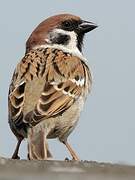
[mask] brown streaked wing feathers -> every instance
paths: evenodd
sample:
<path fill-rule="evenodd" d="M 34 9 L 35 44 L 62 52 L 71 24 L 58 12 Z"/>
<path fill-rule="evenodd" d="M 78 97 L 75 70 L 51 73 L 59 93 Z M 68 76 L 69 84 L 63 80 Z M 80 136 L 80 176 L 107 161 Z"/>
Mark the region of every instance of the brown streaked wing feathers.
<path fill-rule="evenodd" d="M 39 69 L 39 73 L 40 71 L 42 72 L 46 62 L 44 60 L 43 55 L 42 55 L 44 50 L 38 52 L 33 50 L 32 51 L 26 54 L 25 56 L 17 66 L 13 75 L 13 76 L 9 89 L 8 101 L 9 107 L 9 122 L 17 124 L 17 123 L 21 123 L 17 120 L 22 121 L 23 115 L 23 109 L 25 101 L 25 88 L 27 84 L 28 83 L 33 80 L 33 78 L 37 77 L 38 76 L 37 73 L 38 64 L 39 64 L 43 67 Z M 22 117 L 21 119 L 19 118 Z"/>
<path fill-rule="evenodd" d="M 55 50 L 55 56 L 51 56 L 53 57 L 52 59 L 48 59 L 46 69 L 46 74 L 48 74 L 48 82 L 45 83 L 44 88 L 44 89 L 38 102 L 32 114 L 32 111 L 31 114 L 31 119 L 26 118 L 28 119 L 26 120 L 33 125 L 35 125 L 40 121 L 43 119 L 58 116 L 60 115 L 72 105 L 76 99 L 80 97 L 80 96 L 83 92 L 84 88 L 84 85 L 78 85 L 74 82 L 72 80 L 77 76 L 79 80 L 84 78 L 85 80 L 85 70 L 80 59 L 76 57 L 73 57 L 68 54 L 64 53 L 63 52 L 59 50 Z M 56 65 L 55 66 L 53 65 L 54 61 Z M 49 64 L 50 66 L 47 65 Z M 61 73 L 58 72 L 60 71 Z"/>
<path fill-rule="evenodd" d="M 13 81 L 11 84 L 9 96 L 9 101 L 10 115 L 15 121 L 23 111 L 24 102 L 28 100 L 25 98 L 25 86 L 36 77 L 38 82 L 38 79 L 43 78 L 45 79 L 43 86 L 43 90 L 40 97 L 37 101 L 35 108 L 26 115 L 25 121 L 30 124 L 35 125 L 43 119 L 60 115 L 73 104 L 76 99 L 82 94 L 85 87 L 85 84 L 81 86 L 74 82 L 76 76 L 78 80 L 85 79 L 86 68 L 84 68 L 85 64 L 83 64 L 79 58 L 70 55 L 59 50 L 50 49 L 46 49 L 48 50 L 42 49 L 33 50 L 25 56 L 19 65 L 17 69 L 18 76 L 15 79 L 13 76 Z M 23 87 L 21 89 L 20 87 L 24 83 Z M 20 110 L 16 110 L 17 107 Z M 55 67 L 54 65 L 55 62 Z M 41 67 L 42 64 L 42 69 Z M 38 86 L 37 89 L 38 91 Z"/>

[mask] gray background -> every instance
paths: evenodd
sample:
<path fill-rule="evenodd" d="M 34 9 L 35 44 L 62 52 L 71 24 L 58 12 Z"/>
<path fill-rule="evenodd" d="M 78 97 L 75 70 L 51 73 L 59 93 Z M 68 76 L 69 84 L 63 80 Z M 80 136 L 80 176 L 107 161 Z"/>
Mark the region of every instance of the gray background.
<path fill-rule="evenodd" d="M 135 89 L 135 84 L 133 80 L 135 73 L 135 24 L 134 20 L 135 14 L 135 1 L 131 0 L 101 0 L 103 1 L 95 0 L 70 0 L 66 1 L 50 0 L 49 1 L 41 0 L 36 1 L 30 0 L 25 0 L 21 1 L 15 0 L 11 1 L 7 0 L 1 1 L 0 4 L 0 50 L 1 56 L 0 60 L 1 64 L 0 69 L 0 80 L 1 84 L 0 93 L 0 102 L 1 106 L 0 111 L 0 154 L 3 156 L 10 157 L 15 146 L 16 140 L 14 136 L 9 129 L 7 121 L 7 96 L 9 83 L 15 66 L 24 55 L 25 47 L 25 42 L 33 29 L 43 20 L 47 17 L 56 14 L 68 12 L 81 16 L 83 19 L 95 22 L 99 25 L 99 28 L 88 34 L 85 40 L 85 46 L 84 53 L 88 60 L 93 73 L 93 87 L 92 92 L 88 99 L 78 125 L 75 130 L 69 138 L 69 140 L 78 153 L 81 159 L 102 161 L 117 162 L 135 164 L 135 109 L 134 111 L 135 103 L 134 95 Z M 56 159 L 64 159 L 68 154 L 64 146 L 56 140 L 51 140 L 50 145 Z M 24 158 L 26 157 L 26 143 L 25 141 L 21 147 L 20 155 Z"/>

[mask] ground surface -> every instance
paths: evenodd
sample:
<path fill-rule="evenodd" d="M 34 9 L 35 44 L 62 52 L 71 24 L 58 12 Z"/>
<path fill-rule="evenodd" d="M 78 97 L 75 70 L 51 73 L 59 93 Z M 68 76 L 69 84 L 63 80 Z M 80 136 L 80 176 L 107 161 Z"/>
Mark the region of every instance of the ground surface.
<path fill-rule="evenodd" d="M 135 180 L 135 166 L 120 165 L 116 165 L 104 163 L 90 162 L 75 162 L 53 161 L 38 161 L 16 160 L 12 160 L 4 158 L 0 158 L 0 180 L 44 180 L 70 180 L 68 179 L 80 180 L 84 179 L 85 180 L 89 179 L 96 180 Z"/>

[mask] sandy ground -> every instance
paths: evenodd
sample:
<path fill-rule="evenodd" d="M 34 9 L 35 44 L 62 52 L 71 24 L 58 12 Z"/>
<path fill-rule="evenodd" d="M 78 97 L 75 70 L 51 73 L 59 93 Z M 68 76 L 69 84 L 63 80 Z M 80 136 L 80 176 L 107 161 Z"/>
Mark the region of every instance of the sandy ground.
<path fill-rule="evenodd" d="M 78 180 L 109 180 L 135 180 L 135 166 L 131 166 L 114 164 L 103 163 L 91 162 L 79 162 L 67 161 L 69 162 L 61 161 L 38 161 L 16 160 L 12 160 L 4 158 L 0 158 L 0 180 L 53 180 L 67 180 L 71 179 Z"/>

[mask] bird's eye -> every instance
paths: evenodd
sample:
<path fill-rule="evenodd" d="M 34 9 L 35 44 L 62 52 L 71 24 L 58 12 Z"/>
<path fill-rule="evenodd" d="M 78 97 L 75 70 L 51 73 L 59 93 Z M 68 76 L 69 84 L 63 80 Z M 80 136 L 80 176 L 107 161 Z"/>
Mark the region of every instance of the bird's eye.
<path fill-rule="evenodd" d="M 65 28 L 69 28 L 72 27 L 72 22 L 70 21 L 65 21 L 64 20 L 63 25 Z"/>

